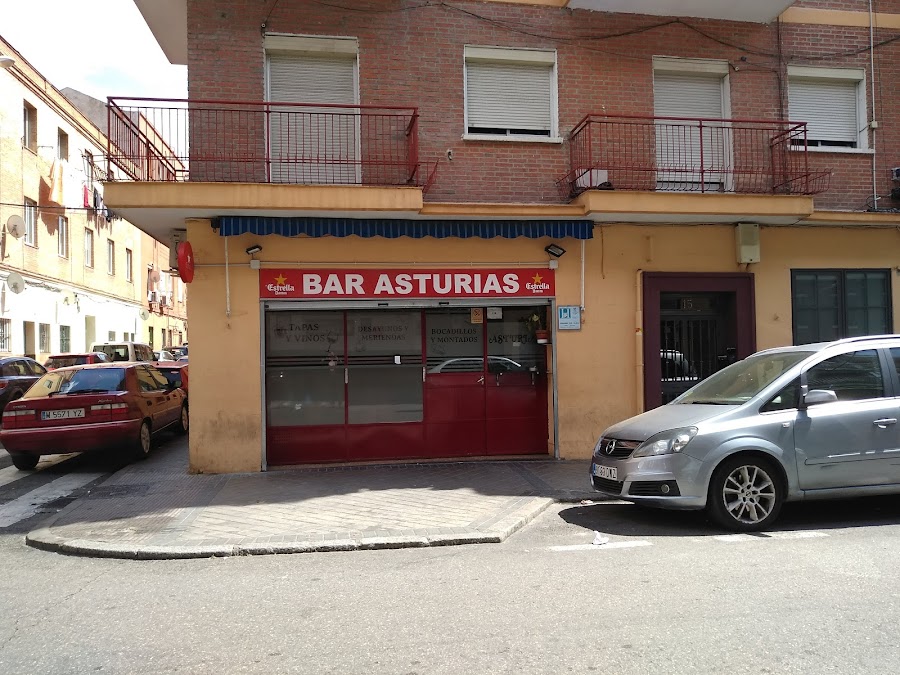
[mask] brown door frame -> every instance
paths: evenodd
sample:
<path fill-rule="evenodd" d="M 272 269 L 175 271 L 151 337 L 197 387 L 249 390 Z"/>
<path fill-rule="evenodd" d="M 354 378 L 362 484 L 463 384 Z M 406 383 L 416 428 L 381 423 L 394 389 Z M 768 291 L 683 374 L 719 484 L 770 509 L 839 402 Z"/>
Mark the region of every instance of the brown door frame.
<path fill-rule="evenodd" d="M 644 383 L 644 409 L 648 410 L 661 405 L 660 387 L 661 375 L 661 364 L 658 355 L 661 347 L 660 342 L 661 296 L 663 292 L 687 293 L 702 292 L 735 292 L 736 336 L 737 359 L 742 359 L 756 352 L 755 295 L 754 275 L 747 273 L 702 273 L 642 272 Z"/>

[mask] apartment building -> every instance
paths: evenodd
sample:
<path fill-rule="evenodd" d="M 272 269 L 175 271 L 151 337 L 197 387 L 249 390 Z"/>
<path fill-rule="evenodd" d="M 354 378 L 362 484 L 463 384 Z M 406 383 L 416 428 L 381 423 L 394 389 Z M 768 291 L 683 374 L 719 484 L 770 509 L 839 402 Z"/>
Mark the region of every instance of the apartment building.
<path fill-rule="evenodd" d="M 51 353 L 84 351 L 96 340 L 147 340 L 154 330 L 174 339 L 187 333 L 183 287 L 174 286 L 168 271 L 168 250 L 107 206 L 104 201 L 103 181 L 119 170 L 106 162 L 107 139 L 97 124 L 35 70 L 22 54 L 0 38 L 4 69 L 0 70 L 0 259 L 0 355 L 28 355 L 42 362 Z M 153 283 L 165 284 L 166 310 L 151 302 L 147 286 L 151 271 Z"/>
<path fill-rule="evenodd" d="M 413 0 L 322 3 L 279 2 L 260 5 L 233 0 L 134 0 L 172 63 L 188 64 L 190 102 L 112 100 L 111 156 L 132 168 L 127 180 L 106 183 L 106 201 L 163 244 L 185 239 L 191 252 L 192 340 L 202 377 L 192 378 L 191 467 L 200 471 L 246 471 L 313 462 L 537 455 L 585 459 L 605 426 L 672 399 L 700 378 L 760 348 L 897 330 L 900 203 L 900 127 L 892 115 L 900 31 L 900 3 L 859 0 L 759 0 L 753 3 L 665 0 L 552 0 L 426 3 Z M 142 123 L 164 131 L 164 143 L 143 143 Z M 236 353 L 248 355 L 224 371 L 213 366 Z"/>

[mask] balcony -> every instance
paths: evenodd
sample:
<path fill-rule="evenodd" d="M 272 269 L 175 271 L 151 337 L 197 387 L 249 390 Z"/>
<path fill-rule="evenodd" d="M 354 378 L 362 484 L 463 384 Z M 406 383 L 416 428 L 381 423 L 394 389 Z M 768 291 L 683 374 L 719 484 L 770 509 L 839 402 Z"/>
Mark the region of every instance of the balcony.
<path fill-rule="evenodd" d="M 706 18 L 758 23 L 767 23 L 772 21 L 794 4 L 794 0 L 755 0 L 751 2 L 724 2 L 720 0 L 570 0 L 567 7 L 571 9 L 585 9 L 594 11 L 682 17 Z"/>
<path fill-rule="evenodd" d="M 107 163 L 120 167 L 126 180 L 164 182 L 263 183 L 319 185 L 416 186 L 427 188 L 433 179 L 434 171 L 426 171 L 418 158 L 418 117 L 417 108 L 263 102 L 234 102 L 203 100 L 161 100 L 109 98 Z"/>
<path fill-rule="evenodd" d="M 811 169 L 807 148 L 806 124 L 789 122 L 659 117 L 588 115 L 574 129 L 569 139 L 570 171 L 558 183 L 563 198 L 572 198 L 587 190 L 636 191 L 764 195 L 814 195 L 829 189 L 830 172 Z"/>

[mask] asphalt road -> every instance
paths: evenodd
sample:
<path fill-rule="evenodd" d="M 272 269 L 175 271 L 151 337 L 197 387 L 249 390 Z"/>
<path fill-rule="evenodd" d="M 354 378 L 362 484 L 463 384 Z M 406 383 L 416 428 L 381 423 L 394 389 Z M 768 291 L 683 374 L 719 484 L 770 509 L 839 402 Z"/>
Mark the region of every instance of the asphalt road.
<path fill-rule="evenodd" d="M 900 664 L 900 606 L 896 581 L 900 564 L 900 498 L 787 506 L 780 530 L 767 536 L 723 536 L 699 515 L 657 512 L 618 503 L 557 506 L 501 545 L 170 561 L 121 561 L 67 557 L 24 547 L 22 534 L 47 514 L 37 514 L 0 530 L 0 673 L 439 673 L 775 673 L 896 673 Z M 77 457 L 71 471 L 92 473 L 102 469 Z M 593 546 L 598 530 L 610 543 Z"/>

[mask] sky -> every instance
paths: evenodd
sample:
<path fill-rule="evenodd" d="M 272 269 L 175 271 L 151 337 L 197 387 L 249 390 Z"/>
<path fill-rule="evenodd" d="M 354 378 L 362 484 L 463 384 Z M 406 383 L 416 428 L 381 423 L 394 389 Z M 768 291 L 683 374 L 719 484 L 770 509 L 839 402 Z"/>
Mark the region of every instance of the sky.
<path fill-rule="evenodd" d="M 0 0 L 0 34 L 58 89 L 71 87 L 102 100 L 109 96 L 162 98 L 187 98 L 186 66 L 171 66 L 132 0 L 28 0 L 24 2 Z"/>

